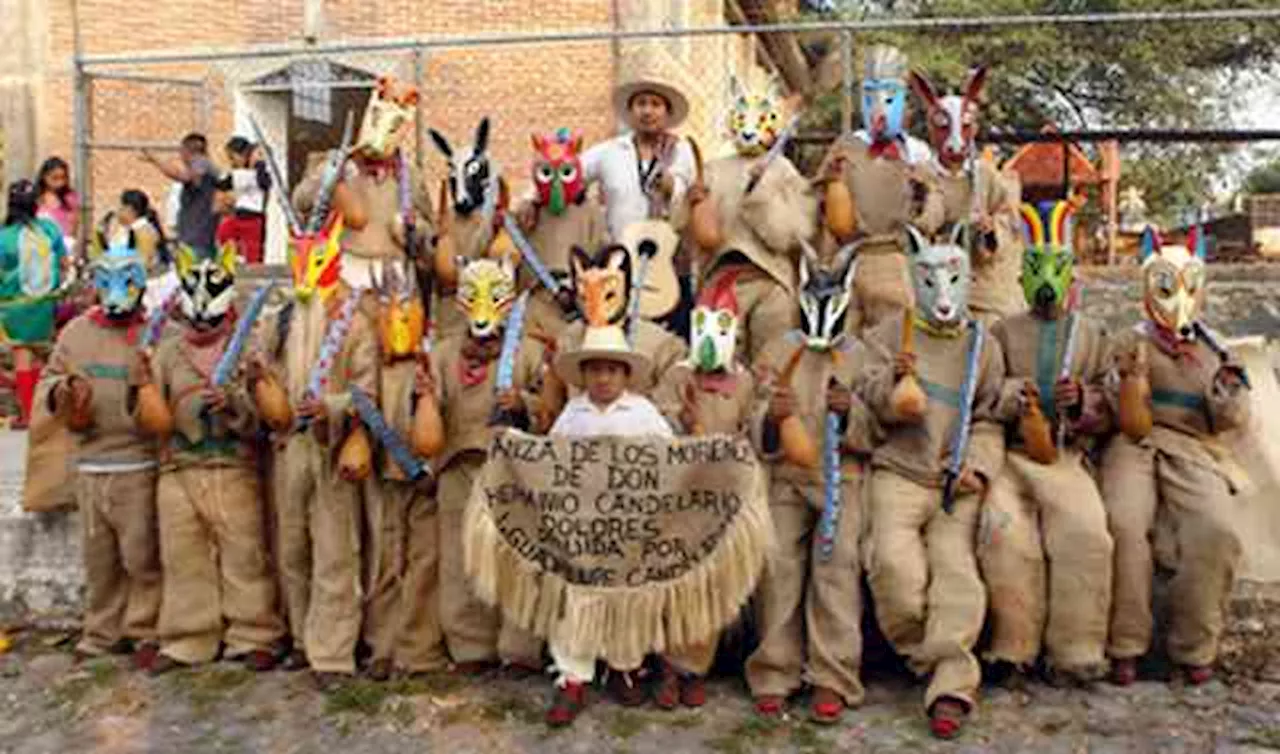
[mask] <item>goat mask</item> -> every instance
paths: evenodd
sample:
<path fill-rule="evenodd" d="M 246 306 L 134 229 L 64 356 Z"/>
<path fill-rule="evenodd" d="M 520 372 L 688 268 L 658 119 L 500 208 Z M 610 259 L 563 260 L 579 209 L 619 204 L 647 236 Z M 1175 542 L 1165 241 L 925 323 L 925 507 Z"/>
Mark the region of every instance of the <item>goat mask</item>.
<path fill-rule="evenodd" d="M 960 93 L 941 96 L 926 75 L 918 71 L 912 71 L 910 75 L 911 88 L 924 103 L 927 114 L 929 138 L 941 164 L 949 170 L 959 170 L 974 155 L 974 141 L 978 127 L 978 100 L 986 80 L 986 67 L 977 65 L 968 74 Z"/>
<path fill-rule="evenodd" d="M 917 313 L 924 320 L 935 327 L 950 328 L 966 323 L 968 316 L 968 299 L 971 282 L 969 256 L 969 231 L 967 223 L 957 223 L 945 240 L 930 242 L 915 226 L 907 225 L 907 249 Z"/>
<path fill-rule="evenodd" d="M 515 301 L 517 293 L 514 268 L 506 258 L 479 258 L 466 260 L 461 270 L 457 287 L 456 301 L 468 319 L 470 335 L 476 339 L 487 339 L 498 335 Z"/>
<path fill-rule="evenodd" d="M 878 45 L 868 49 L 862 88 L 862 112 L 863 126 L 872 142 L 893 141 L 901 136 L 904 128 L 907 88 L 905 79 L 907 60 L 902 51 L 890 46 Z"/>
<path fill-rule="evenodd" d="M 736 77 L 730 77 L 730 88 L 733 104 L 728 116 L 727 131 L 738 154 L 749 157 L 761 155 L 774 144 L 784 127 L 781 110 L 782 100 L 776 80 L 771 79 L 769 87 L 763 92 L 749 91 L 743 88 Z"/>
<path fill-rule="evenodd" d="M 137 311 L 146 287 L 146 272 L 133 241 L 133 235 L 131 231 L 127 241 L 110 245 L 92 264 L 92 280 L 100 304 L 107 317 L 114 319 L 128 319 Z"/>
<path fill-rule="evenodd" d="M 1021 280 L 1026 301 L 1034 309 L 1051 309 L 1063 306 L 1071 289 L 1074 271 L 1074 255 L 1071 241 L 1072 237 L 1074 205 L 1067 201 L 1045 201 L 1036 206 L 1024 203 L 1021 207 L 1025 248 L 1022 265 Z"/>
<path fill-rule="evenodd" d="M 845 321 L 852 293 L 852 288 L 857 266 L 854 245 L 846 246 L 839 251 L 830 267 L 822 267 L 814 249 L 806 242 L 802 241 L 802 253 L 799 265 L 799 299 L 802 329 L 808 349 L 826 351 L 838 346 L 845 333 Z"/>
<path fill-rule="evenodd" d="M 738 305 L 735 289 L 737 274 L 732 272 L 717 277 L 713 285 L 705 288 L 700 292 L 692 316 L 690 339 L 690 360 L 697 371 L 712 372 L 731 369 L 735 358 L 738 330 Z"/>
<path fill-rule="evenodd" d="M 532 145 L 537 154 L 533 164 L 533 180 L 537 191 L 540 206 L 554 215 L 561 215 L 571 205 L 580 203 L 585 196 L 586 186 L 580 159 L 583 140 L 582 134 L 563 128 L 549 135 L 533 134 Z"/>
<path fill-rule="evenodd" d="M 1200 315 L 1204 306 L 1206 275 L 1206 239 L 1202 228 L 1197 226 L 1189 232 L 1186 246 L 1162 246 L 1159 234 L 1151 227 L 1144 229 L 1140 241 L 1140 255 L 1143 271 L 1144 313 L 1154 324 L 1184 340 L 1191 340 L 1194 336 L 1193 323 Z"/>
<path fill-rule="evenodd" d="M 571 281 L 582 311 L 597 311 L 610 324 L 621 324 L 626 318 L 628 313 L 632 282 L 631 259 L 625 246 L 611 243 L 599 249 L 593 257 L 580 247 L 574 246 L 571 250 Z"/>
<path fill-rule="evenodd" d="M 415 87 L 407 85 L 400 86 L 392 77 L 379 77 L 364 114 L 354 151 L 371 160 L 385 160 L 396 154 L 413 125 L 419 95 Z"/>
<path fill-rule="evenodd" d="M 455 150 L 441 133 L 432 128 L 428 131 L 437 148 L 449 161 L 448 184 L 455 212 L 465 218 L 483 205 L 488 192 L 497 190 L 497 173 L 487 152 L 490 124 L 488 117 L 482 119 L 477 128 L 473 144 L 464 149 Z"/>
<path fill-rule="evenodd" d="M 289 254 L 296 298 L 304 303 L 317 295 L 323 303 L 329 299 L 341 280 L 341 238 L 344 226 L 341 214 L 333 213 L 330 224 L 314 234 L 291 235 L 289 240 L 290 250 Z"/>
<path fill-rule="evenodd" d="M 418 353 L 425 330 L 425 312 L 422 300 L 418 294 L 413 273 L 409 263 L 403 268 L 397 263 L 388 263 L 385 267 L 385 279 L 376 277 L 373 281 L 379 300 L 378 322 L 383 356 L 387 363 L 413 357 Z"/>
<path fill-rule="evenodd" d="M 184 244 L 179 246 L 174 258 L 181 291 L 180 297 L 183 314 L 196 327 L 202 329 L 215 327 L 222 322 L 236 297 L 235 278 L 237 263 L 236 245 L 230 241 L 211 253 L 201 253 Z"/>

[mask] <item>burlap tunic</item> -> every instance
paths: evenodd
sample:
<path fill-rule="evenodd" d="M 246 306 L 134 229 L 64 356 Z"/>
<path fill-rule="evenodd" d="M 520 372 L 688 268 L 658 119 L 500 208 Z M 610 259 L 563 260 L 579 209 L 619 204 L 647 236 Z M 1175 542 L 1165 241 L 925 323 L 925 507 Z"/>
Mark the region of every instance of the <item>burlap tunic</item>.
<path fill-rule="evenodd" d="M 981 238 L 975 241 L 976 250 L 972 255 L 973 282 L 969 298 L 969 307 L 974 316 L 989 326 L 1001 318 L 1024 310 L 1026 306 L 1020 280 L 1022 253 L 1021 222 L 1018 212 L 1020 197 L 1016 186 L 1009 186 L 1010 180 L 988 163 L 979 161 L 977 182 L 982 195 L 979 206 L 993 220 L 996 245 L 994 252 L 987 252 Z M 951 172 L 934 161 L 931 165 L 942 197 L 944 223 L 974 222 L 973 178 L 969 171 Z"/>
<path fill-rule="evenodd" d="M 575 245 L 592 254 L 609 239 L 603 211 L 599 204 L 585 199 L 582 203 L 568 205 L 563 214 L 558 216 L 544 210 L 539 212 L 536 227 L 525 235 L 551 274 L 568 288 L 571 250 Z M 568 325 L 568 320 L 552 294 L 540 282 L 527 263 L 522 263 L 518 272 L 520 288 L 534 290 L 529 303 L 527 326 L 552 338 L 558 338 Z"/>

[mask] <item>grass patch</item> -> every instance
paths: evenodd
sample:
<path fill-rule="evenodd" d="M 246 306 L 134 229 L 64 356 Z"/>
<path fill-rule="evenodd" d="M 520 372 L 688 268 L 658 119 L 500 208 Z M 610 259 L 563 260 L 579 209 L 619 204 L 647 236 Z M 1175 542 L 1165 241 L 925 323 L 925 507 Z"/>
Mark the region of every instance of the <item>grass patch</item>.
<path fill-rule="evenodd" d="M 1280 749 L 1280 727 L 1272 726 L 1266 726 L 1253 729 L 1244 734 L 1239 740 L 1239 743 L 1258 746 L 1266 748 Z"/>
<path fill-rule="evenodd" d="M 403 729 L 411 728 L 416 721 L 416 714 L 413 703 L 407 700 L 399 699 L 392 702 L 389 706 L 388 711 L 396 725 Z"/>
<path fill-rule="evenodd" d="M 114 659 L 104 657 L 87 661 L 84 665 L 84 670 L 88 674 L 91 685 L 101 687 L 108 685 L 114 680 L 118 673 L 118 667 Z"/>
<path fill-rule="evenodd" d="M 796 751 L 802 754 L 824 754 L 830 750 L 830 744 L 820 736 L 817 727 L 810 723 L 799 723 L 791 727 L 790 740 Z"/>
<path fill-rule="evenodd" d="M 708 742 L 709 748 L 722 754 L 746 754 L 751 750 L 758 739 L 774 737 L 778 732 L 786 727 L 785 723 L 779 720 L 754 716 L 745 719 L 728 733 Z"/>
<path fill-rule="evenodd" d="M 700 727 L 705 723 L 704 717 L 699 714 L 682 714 L 671 718 L 665 722 L 665 725 L 674 728 L 688 730 Z"/>
<path fill-rule="evenodd" d="M 627 710 L 618 710 L 610 718 L 608 725 L 608 732 L 615 738 L 625 741 L 633 737 L 647 727 L 649 720 L 641 714 Z"/>
<path fill-rule="evenodd" d="M 446 673 L 434 673 L 413 677 L 398 678 L 384 684 L 392 695 L 399 696 L 417 696 L 427 694 L 446 694 L 460 690 L 466 686 L 466 679 Z"/>
<path fill-rule="evenodd" d="M 233 666 L 234 667 L 206 667 L 171 672 L 172 684 L 184 690 L 193 710 L 202 715 L 227 697 L 230 692 L 246 684 L 253 679 L 254 674 L 245 668 Z"/>
<path fill-rule="evenodd" d="M 338 685 L 325 694 L 324 714 L 338 714 L 346 712 L 352 712 L 368 716 L 376 715 L 391 692 L 385 684 L 359 679 L 353 679 Z"/>

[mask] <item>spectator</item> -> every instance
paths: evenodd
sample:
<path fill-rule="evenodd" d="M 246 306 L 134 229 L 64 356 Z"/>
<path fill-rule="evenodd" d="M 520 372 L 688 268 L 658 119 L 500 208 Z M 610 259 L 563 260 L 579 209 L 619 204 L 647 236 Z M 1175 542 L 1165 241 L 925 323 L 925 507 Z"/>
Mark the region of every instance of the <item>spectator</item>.
<path fill-rule="evenodd" d="M 232 240 L 236 243 L 241 256 L 248 263 L 257 264 L 262 262 L 267 194 L 271 186 L 271 179 L 265 162 L 256 156 L 256 146 L 243 137 L 236 136 L 229 140 L 225 146 L 226 156 L 233 169 L 218 183 L 219 190 L 232 193 L 231 211 L 221 219 L 217 231 L 217 240 L 219 244 Z"/>
<path fill-rule="evenodd" d="M 214 168 L 207 155 L 207 139 L 203 134 L 191 133 L 184 137 L 180 144 L 178 159 L 162 163 L 150 150 L 143 150 L 142 159 L 156 167 L 161 173 L 183 185 L 178 216 L 178 241 L 200 250 L 208 250 L 214 247 L 218 217 L 214 209 L 214 199 L 217 192 L 217 179 Z"/>
<path fill-rule="evenodd" d="M 149 274 L 163 270 L 169 260 L 166 236 L 160 220 L 146 193 L 137 189 L 129 189 L 121 193 L 119 207 L 105 218 L 103 230 L 106 242 L 111 245 L 127 243 L 132 234 L 132 242 Z"/>
<path fill-rule="evenodd" d="M 37 174 L 36 187 L 38 194 L 38 216 L 52 221 L 59 229 L 69 248 L 71 239 L 77 238 L 80 204 L 78 195 L 71 187 L 68 164 L 61 158 L 54 156 L 44 161 Z"/>

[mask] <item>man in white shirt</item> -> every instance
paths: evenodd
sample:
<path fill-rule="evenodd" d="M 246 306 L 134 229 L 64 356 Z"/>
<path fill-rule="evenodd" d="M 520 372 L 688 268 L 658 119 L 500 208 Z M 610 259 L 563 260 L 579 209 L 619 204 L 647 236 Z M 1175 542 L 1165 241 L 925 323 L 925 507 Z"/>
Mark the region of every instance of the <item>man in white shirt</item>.
<path fill-rule="evenodd" d="M 613 435 L 633 436 L 654 435 L 674 437 L 673 428 L 649 400 L 629 389 L 637 379 L 648 371 L 647 356 L 630 350 L 622 328 L 614 325 L 588 327 L 580 350 L 563 354 L 557 358 L 555 369 L 565 383 L 584 389 L 581 394 L 570 400 L 550 430 L 551 435 L 586 436 Z M 557 727 L 570 724 L 586 704 L 586 688 L 594 678 L 596 657 L 576 653 L 572 640 L 553 632 L 548 643 L 557 675 L 558 694 L 547 716 L 548 725 Z M 623 705 L 633 706 L 643 703 L 644 697 L 631 668 L 611 676 L 611 686 Z"/>

